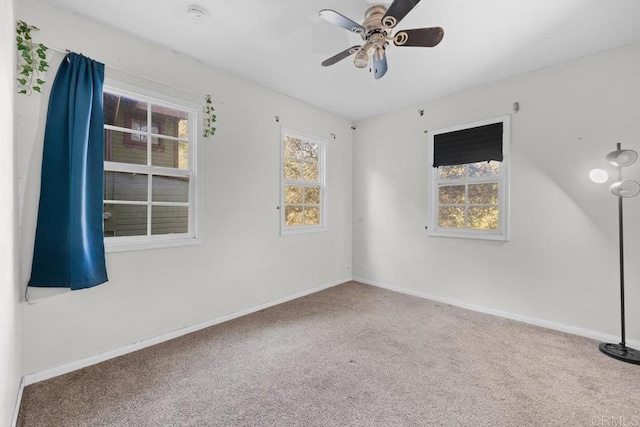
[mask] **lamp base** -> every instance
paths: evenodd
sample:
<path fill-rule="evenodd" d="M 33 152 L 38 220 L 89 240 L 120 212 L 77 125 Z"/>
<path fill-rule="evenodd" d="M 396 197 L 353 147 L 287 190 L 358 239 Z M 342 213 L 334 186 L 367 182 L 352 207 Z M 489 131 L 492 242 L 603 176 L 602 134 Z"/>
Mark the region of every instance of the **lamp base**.
<path fill-rule="evenodd" d="M 599 343 L 599 348 L 601 352 L 611 357 L 624 362 L 640 365 L 640 351 L 627 347 L 621 344 L 603 343 Z"/>

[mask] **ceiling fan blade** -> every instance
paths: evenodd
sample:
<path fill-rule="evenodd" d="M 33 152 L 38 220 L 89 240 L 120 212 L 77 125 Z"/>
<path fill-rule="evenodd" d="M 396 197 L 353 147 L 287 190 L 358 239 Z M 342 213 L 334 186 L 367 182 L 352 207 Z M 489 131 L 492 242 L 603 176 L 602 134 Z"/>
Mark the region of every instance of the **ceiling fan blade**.
<path fill-rule="evenodd" d="M 386 54 L 384 49 L 381 49 L 382 54 L 380 59 L 378 52 L 373 52 L 373 67 L 374 75 L 375 79 L 379 79 L 385 75 L 388 69 Z"/>
<path fill-rule="evenodd" d="M 382 23 L 385 27 L 390 28 L 394 28 L 421 0 L 395 0 L 389 7 L 386 13 L 382 19 Z"/>
<path fill-rule="evenodd" d="M 444 35 L 444 30 L 440 27 L 432 27 L 430 28 L 426 28 L 403 30 L 396 33 L 393 40 L 396 46 L 434 47 L 440 43 Z"/>
<path fill-rule="evenodd" d="M 359 45 L 355 45 L 341 52 L 326 60 L 321 63 L 322 66 L 329 66 L 334 64 L 346 58 L 360 50 L 360 46 Z"/>
<path fill-rule="evenodd" d="M 362 34 L 366 31 L 364 27 L 348 18 L 333 10 L 328 9 L 324 9 L 319 12 L 319 16 L 325 20 L 348 30 L 358 34 Z"/>

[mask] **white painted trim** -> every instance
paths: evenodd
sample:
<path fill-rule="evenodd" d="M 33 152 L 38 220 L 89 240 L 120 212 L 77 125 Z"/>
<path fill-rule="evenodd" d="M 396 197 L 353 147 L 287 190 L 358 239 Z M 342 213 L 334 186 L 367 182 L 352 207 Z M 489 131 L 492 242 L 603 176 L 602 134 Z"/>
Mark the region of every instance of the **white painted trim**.
<path fill-rule="evenodd" d="M 23 394 L 23 392 L 25 385 L 25 380 L 23 376 L 20 381 L 18 392 L 16 399 L 16 401 L 14 411 L 12 422 L 12 427 L 16 427 L 18 419 L 19 411 Z"/>
<path fill-rule="evenodd" d="M 359 277 L 348 277 L 314 288 L 233 313 L 208 321 L 186 327 L 154 337 L 142 340 L 123 347 L 88 357 L 53 368 L 23 376 L 21 382 L 15 410 L 13 426 L 15 426 L 24 387 L 42 381 L 111 359 L 203 329 L 271 307 L 315 293 L 353 280 L 368 285 L 388 290 L 487 314 L 523 322 L 532 325 L 598 340 L 602 342 L 619 342 L 619 337 L 573 326 L 489 308 L 398 287 Z M 627 340 L 628 346 L 640 348 L 640 341 L 632 340 Z"/>
<path fill-rule="evenodd" d="M 328 152 L 328 140 L 317 136 L 297 131 L 281 126 L 280 133 L 280 197 L 279 201 L 280 217 L 280 236 L 295 235 L 318 232 L 323 232 L 328 231 L 328 210 L 327 181 L 326 176 Z M 293 137 L 310 142 L 319 144 L 319 182 L 314 182 L 298 181 L 286 180 L 284 175 L 285 153 L 285 140 L 287 136 Z M 285 226 L 285 185 L 316 186 L 320 186 L 320 225 Z"/>
<path fill-rule="evenodd" d="M 569 325 L 509 312 L 502 311 L 437 296 L 394 286 L 358 277 L 354 277 L 352 280 L 365 284 L 384 289 L 430 300 L 478 312 L 518 321 L 532 325 L 589 338 L 603 342 L 608 342 L 619 343 L 620 337 Z M 627 340 L 627 345 L 636 348 L 640 348 L 640 341 L 632 340 Z"/>
<path fill-rule="evenodd" d="M 430 207 L 427 213 L 427 220 L 428 224 L 427 235 L 435 237 L 477 239 L 500 241 L 509 241 L 509 209 L 510 205 L 509 184 L 511 129 L 511 115 L 503 115 L 466 124 L 457 125 L 432 131 L 428 135 L 428 153 L 430 172 L 430 192 L 427 196 Z M 496 123 L 503 123 L 503 145 L 502 143 L 503 159 L 500 165 L 500 173 L 498 177 L 499 189 L 499 199 L 498 203 L 499 215 L 499 230 L 475 230 L 467 228 L 459 229 L 440 228 L 437 223 L 439 203 L 437 198 L 440 181 L 438 168 L 433 168 L 434 156 L 434 140 L 437 135 Z M 483 182 L 484 179 L 472 179 L 466 178 L 458 180 L 450 180 L 451 184 L 458 182 L 465 185 L 470 183 Z"/>
<path fill-rule="evenodd" d="M 125 346 L 102 353 L 87 357 L 56 367 L 30 374 L 24 375 L 23 380 L 24 386 L 26 386 L 77 370 L 117 357 L 157 344 L 215 325 L 231 320 L 277 305 L 309 295 L 347 282 L 352 279 L 348 277 L 317 287 L 288 296 L 242 310 L 207 321 L 162 334 L 157 336 L 141 340 Z"/>
<path fill-rule="evenodd" d="M 185 99 L 174 97 L 139 86 L 131 85 L 115 79 L 105 78 L 104 91 L 110 93 L 135 99 L 154 105 L 158 105 L 187 112 L 189 119 L 189 170 L 181 170 L 174 168 L 153 166 L 151 160 L 152 152 L 148 145 L 147 156 L 147 165 L 137 165 L 108 161 L 103 162 L 105 171 L 139 173 L 148 175 L 149 183 L 147 201 L 131 203 L 105 200 L 102 204 L 134 204 L 147 207 L 147 235 L 123 237 L 105 237 L 105 253 L 125 251 L 166 248 L 201 244 L 204 240 L 204 189 L 204 143 L 201 136 L 201 104 Z M 150 218 L 152 206 L 170 206 L 162 203 L 153 202 L 151 193 L 152 189 L 151 182 L 153 176 L 176 176 L 189 178 L 189 200 L 186 204 L 189 210 L 188 232 L 175 235 L 152 235 Z M 146 133 L 148 144 L 151 144 L 152 136 L 184 142 L 184 139 L 171 137 L 167 138 L 148 129 Z M 130 133 L 138 133 L 116 126 L 104 125 L 110 129 Z M 150 123 L 152 111 L 148 107 L 147 119 Z"/>

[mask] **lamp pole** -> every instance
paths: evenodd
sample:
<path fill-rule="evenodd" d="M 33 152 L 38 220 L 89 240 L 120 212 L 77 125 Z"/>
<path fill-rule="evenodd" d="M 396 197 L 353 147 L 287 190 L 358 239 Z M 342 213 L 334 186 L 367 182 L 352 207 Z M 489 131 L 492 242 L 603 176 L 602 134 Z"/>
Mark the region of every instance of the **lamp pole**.
<path fill-rule="evenodd" d="M 624 271 L 624 244 L 623 221 L 623 197 L 618 197 L 618 208 L 619 230 L 619 255 L 620 277 L 620 291 L 621 323 L 621 341 L 620 345 L 626 349 L 625 315 L 625 287 L 624 280 L 625 276 Z M 617 174 L 618 182 L 622 182 L 622 166 L 617 166 Z M 621 151 L 621 144 L 617 143 L 617 150 Z"/>
<path fill-rule="evenodd" d="M 624 252 L 623 201 L 623 197 L 634 197 L 637 193 L 626 196 L 625 193 L 617 188 L 613 192 L 613 188 L 624 183 L 622 176 L 622 167 L 635 163 L 635 158 L 628 164 L 619 161 L 613 162 L 617 169 L 617 176 L 618 182 L 611 187 L 610 191 L 618 197 L 619 246 L 620 285 L 621 330 L 621 341 L 619 344 L 607 343 L 600 343 L 599 347 L 600 351 L 609 356 L 625 362 L 640 365 L 640 351 L 634 349 L 626 346 L 625 315 Z M 606 158 L 620 157 L 620 154 L 626 153 L 621 148 L 621 144 L 618 142 L 616 151 L 609 154 Z M 637 157 L 637 153 L 632 151 L 633 155 Z"/>

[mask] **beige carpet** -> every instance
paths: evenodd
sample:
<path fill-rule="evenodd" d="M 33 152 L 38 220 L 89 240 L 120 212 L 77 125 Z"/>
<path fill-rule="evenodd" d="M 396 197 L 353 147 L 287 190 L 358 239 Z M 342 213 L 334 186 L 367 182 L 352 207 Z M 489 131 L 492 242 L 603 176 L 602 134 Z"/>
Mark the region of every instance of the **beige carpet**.
<path fill-rule="evenodd" d="M 640 425 L 640 366 L 626 364 L 600 354 L 595 341 L 507 320 L 351 282 L 115 359 L 27 387 L 24 392 L 18 426 L 445 426 L 570 426 Z"/>

